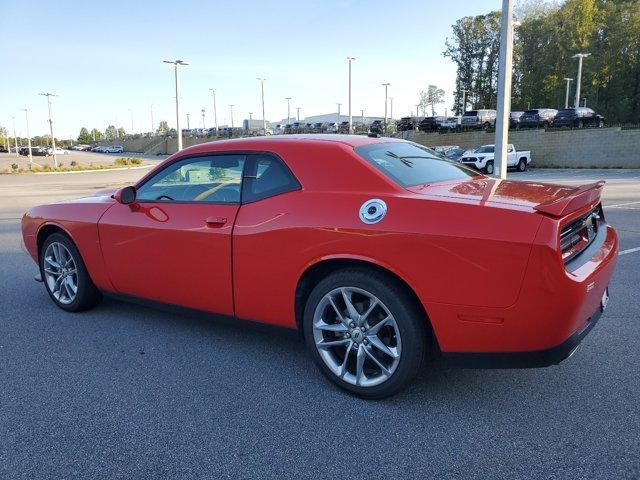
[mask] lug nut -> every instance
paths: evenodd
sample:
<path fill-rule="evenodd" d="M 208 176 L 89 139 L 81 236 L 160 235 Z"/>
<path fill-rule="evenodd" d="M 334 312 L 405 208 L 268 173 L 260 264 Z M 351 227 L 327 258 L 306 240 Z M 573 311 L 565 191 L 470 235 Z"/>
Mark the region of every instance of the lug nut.
<path fill-rule="evenodd" d="M 364 326 L 360 327 L 360 330 L 363 332 L 366 330 Z"/>
<path fill-rule="evenodd" d="M 344 335 L 348 338 L 350 338 L 351 334 L 350 336 L 350 332 L 349 334 L 348 332 Z"/>
<path fill-rule="evenodd" d="M 351 328 L 355 328 L 355 326 L 356 326 L 354 322 L 351 322 L 350 325 Z"/>

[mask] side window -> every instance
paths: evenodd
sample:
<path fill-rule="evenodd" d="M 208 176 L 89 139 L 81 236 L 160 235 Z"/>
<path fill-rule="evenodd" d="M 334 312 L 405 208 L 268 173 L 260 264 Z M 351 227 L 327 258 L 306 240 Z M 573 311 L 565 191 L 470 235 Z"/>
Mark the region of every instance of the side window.
<path fill-rule="evenodd" d="M 246 156 L 229 154 L 189 158 L 177 162 L 167 167 L 151 178 L 138 189 L 137 196 L 138 201 L 180 202 L 240 203 L 240 196 L 243 170 Z"/>
<path fill-rule="evenodd" d="M 257 154 L 249 156 L 248 167 L 245 174 L 242 196 L 242 203 L 251 202 L 284 193 L 299 189 L 300 185 L 288 168 L 281 160 L 273 155 L 265 154 Z"/>

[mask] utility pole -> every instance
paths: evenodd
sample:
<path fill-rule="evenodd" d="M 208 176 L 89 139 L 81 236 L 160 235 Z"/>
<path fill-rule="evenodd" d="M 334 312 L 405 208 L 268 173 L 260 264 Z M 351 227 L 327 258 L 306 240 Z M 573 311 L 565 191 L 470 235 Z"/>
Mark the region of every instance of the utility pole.
<path fill-rule="evenodd" d="M 150 107 L 151 123 L 151 132 L 153 135 L 154 129 L 154 122 L 153 109 L 153 105 L 152 103 Z"/>
<path fill-rule="evenodd" d="M 385 93 L 384 114 L 384 133 L 388 132 L 387 131 L 387 115 L 388 95 L 388 86 L 390 86 L 390 83 L 384 83 L 381 85 L 385 87 Z"/>
<path fill-rule="evenodd" d="M 26 108 L 22 110 L 24 110 L 26 119 L 26 129 L 28 142 L 29 162 L 29 168 L 31 171 L 33 165 L 32 148 L 30 135 L 29 124 L 29 110 Z"/>
<path fill-rule="evenodd" d="M 12 116 L 13 129 L 14 143 L 15 149 L 15 153 L 16 157 L 19 157 L 18 148 L 18 143 L 16 134 L 15 121 L 15 116 Z"/>
<path fill-rule="evenodd" d="M 464 114 L 466 110 L 466 98 L 468 90 L 466 89 L 462 89 L 460 90 L 462 93 L 462 108 L 461 115 L 465 115 Z"/>
<path fill-rule="evenodd" d="M 564 79 L 566 82 L 565 102 L 565 104 L 564 108 L 567 109 L 568 107 L 569 98 L 570 90 L 570 84 L 573 80 L 573 78 L 569 78 L 565 77 Z"/>
<path fill-rule="evenodd" d="M 393 120 L 393 97 L 390 97 L 390 113 L 389 118 L 391 123 Z"/>
<path fill-rule="evenodd" d="M 51 110 L 51 97 L 56 95 L 52 93 L 46 92 L 48 93 L 41 93 L 38 95 L 47 96 L 49 120 L 50 127 L 51 143 L 53 151 L 54 164 L 54 168 L 57 168 L 58 164 L 57 161 L 56 148 L 53 130 L 53 126 Z"/>
<path fill-rule="evenodd" d="M 186 114 L 187 130 L 190 130 L 190 113 L 188 113 Z"/>
<path fill-rule="evenodd" d="M 513 42 L 513 5 L 512 0 L 503 0 L 502 10 L 500 40 L 498 84 L 497 116 L 495 126 L 495 142 L 494 171 L 497 176 L 502 179 L 506 179 L 507 173 L 507 156 L 508 132 L 511 102 L 512 74 Z"/>
<path fill-rule="evenodd" d="M 233 113 L 233 104 L 232 104 L 228 106 L 230 106 L 230 112 L 231 124 L 231 128 L 234 128 Z"/>
<path fill-rule="evenodd" d="M 338 123 L 341 123 L 341 105 L 342 105 L 341 103 L 337 103 L 337 111 Z"/>
<path fill-rule="evenodd" d="M 212 93 L 213 97 L 214 117 L 214 121 L 216 133 L 216 136 L 218 136 L 218 126 L 217 115 L 216 100 L 216 96 L 215 89 L 211 88 L 209 89 Z"/>
<path fill-rule="evenodd" d="M 291 97 L 287 97 L 285 98 L 287 101 L 287 125 L 291 124 L 290 123 L 290 100 L 293 98 Z"/>
<path fill-rule="evenodd" d="M 416 117 L 419 117 L 419 106 L 420 106 L 418 103 L 416 106 L 415 104 L 416 110 Z"/>
<path fill-rule="evenodd" d="M 575 108 L 578 108 L 580 101 L 581 85 L 582 69 L 583 59 L 591 55 L 590 53 L 579 53 L 572 56 L 572 58 L 578 58 L 578 68 L 577 79 L 575 99 Z"/>
<path fill-rule="evenodd" d="M 349 133 L 352 134 L 353 132 L 352 109 L 352 88 L 351 90 L 352 82 L 352 62 L 356 59 L 353 57 L 347 57 L 348 63 L 348 102 L 349 124 Z"/>
<path fill-rule="evenodd" d="M 265 78 L 257 78 L 261 83 L 261 91 L 262 113 L 262 125 L 263 135 L 266 135 L 266 123 L 265 112 L 264 91 L 264 84 Z"/>
<path fill-rule="evenodd" d="M 174 64 L 175 82 L 175 90 L 176 112 L 176 124 L 178 143 L 177 147 L 178 151 L 182 150 L 183 146 L 183 142 L 182 133 L 180 125 L 180 117 L 179 94 L 178 67 L 183 66 L 190 65 L 179 58 L 174 60 L 165 60 L 162 62 L 169 64 Z"/>
<path fill-rule="evenodd" d="M 361 109 L 361 119 L 363 126 L 365 125 L 364 110 L 365 109 Z"/>
<path fill-rule="evenodd" d="M 203 130 L 206 129 L 205 122 L 205 108 L 201 109 L 202 121 L 202 126 Z"/>
<path fill-rule="evenodd" d="M 296 107 L 297 113 L 297 120 L 299 123 L 300 119 L 300 111 L 301 107 Z"/>

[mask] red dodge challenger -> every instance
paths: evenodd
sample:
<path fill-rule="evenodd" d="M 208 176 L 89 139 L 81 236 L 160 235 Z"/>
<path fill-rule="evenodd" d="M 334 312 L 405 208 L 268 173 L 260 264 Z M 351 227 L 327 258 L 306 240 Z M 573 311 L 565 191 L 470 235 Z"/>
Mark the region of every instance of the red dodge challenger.
<path fill-rule="evenodd" d="M 618 247 L 617 233 L 605 222 L 600 201 L 603 182 L 577 187 L 494 179 L 446 160 L 431 150 L 407 141 L 359 136 L 273 136 L 194 145 L 173 155 L 135 184 L 109 194 L 35 207 L 21 221 L 25 245 L 40 269 L 40 277 L 55 305 L 72 313 L 94 307 L 104 294 L 140 299 L 302 330 L 307 346 L 321 371 L 337 385 L 363 397 L 378 398 L 395 393 L 419 372 L 425 359 L 434 352 L 459 365 L 492 368 L 540 367 L 556 364 L 569 356 L 597 321 L 606 305 Z"/>

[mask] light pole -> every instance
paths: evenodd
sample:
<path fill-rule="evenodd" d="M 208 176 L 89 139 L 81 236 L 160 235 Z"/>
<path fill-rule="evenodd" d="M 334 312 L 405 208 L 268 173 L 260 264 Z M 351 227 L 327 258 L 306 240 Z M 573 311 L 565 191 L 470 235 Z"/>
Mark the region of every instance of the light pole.
<path fill-rule="evenodd" d="M 217 115 L 216 100 L 216 96 L 215 89 L 212 88 L 208 89 L 212 92 L 213 97 L 214 117 L 214 121 L 216 132 L 216 137 L 218 134 L 218 128 Z"/>
<path fill-rule="evenodd" d="M 287 97 L 285 98 L 287 101 L 287 125 L 291 124 L 290 123 L 290 100 L 293 98 L 291 97 Z"/>
<path fill-rule="evenodd" d="M 341 123 L 341 103 L 337 103 L 337 109 L 338 123 Z"/>
<path fill-rule="evenodd" d="M 388 86 L 390 86 L 390 83 L 384 83 L 381 85 L 385 87 L 385 92 L 384 113 L 384 131 L 386 134 L 387 128 L 387 114 L 388 94 Z"/>
<path fill-rule="evenodd" d="M 203 130 L 206 129 L 205 124 L 205 108 L 201 109 L 202 122 L 202 126 Z"/>
<path fill-rule="evenodd" d="M 363 126 L 365 125 L 364 112 L 366 110 L 362 109 L 361 110 L 361 118 Z"/>
<path fill-rule="evenodd" d="M 389 118 L 390 122 L 393 122 L 393 97 L 390 97 L 390 111 Z"/>
<path fill-rule="evenodd" d="M 16 134 L 15 121 L 15 116 L 12 116 L 13 130 L 14 141 L 15 151 L 16 157 L 19 157 L 18 148 L 18 143 Z"/>
<path fill-rule="evenodd" d="M 262 113 L 262 125 L 263 135 L 266 135 L 266 122 L 265 113 L 264 92 L 264 84 L 265 78 L 259 78 L 261 77 L 257 78 L 261 83 L 261 91 Z"/>
<path fill-rule="evenodd" d="M 565 77 L 564 79 L 566 82 L 565 104 L 565 107 L 563 108 L 567 109 L 568 107 L 569 98 L 570 88 L 570 84 L 573 80 L 573 78 L 569 78 Z"/>
<path fill-rule="evenodd" d="M 299 123 L 300 119 L 300 113 L 301 107 L 296 107 L 297 113 L 297 120 Z"/>
<path fill-rule="evenodd" d="M 153 135 L 154 129 L 154 123 L 153 108 L 153 104 L 151 104 L 150 107 L 151 125 L 151 132 Z"/>
<path fill-rule="evenodd" d="M 579 53 L 572 56 L 572 58 L 578 58 L 578 68 L 577 79 L 575 99 L 575 108 L 579 107 L 581 88 L 581 83 L 582 69 L 583 59 L 591 55 L 590 53 Z"/>
<path fill-rule="evenodd" d="M 190 130 L 190 113 L 188 113 L 186 114 L 187 130 Z"/>
<path fill-rule="evenodd" d="M 182 132 L 180 126 L 180 119 L 179 96 L 178 66 L 183 66 L 190 65 L 179 58 L 174 60 L 165 60 L 162 62 L 169 64 L 174 64 L 175 82 L 175 90 L 176 112 L 176 124 L 178 143 L 177 147 L 178 151 L 182 150 L 183 146 Z"/>
<path fill-rule="evenodd" d="M 133 136 L 134 132 L 134 117 L 133 110 L 131 109 L 129 109 L 131 121 L 131 133 Z"/>
<path fill-rule="evenodd" d="M 23 109 L 25 113 L 26 123 L 26 130 L 28 142 L 29 162 L 29 168 L 32 169 L 33 160 L 32 155 L 32 150 L 30 134 L 29 125 L 29 111 L 26 107 L 25 109 Z"/>
<path fill-rule="evenodd" d="M 415 105 L 416 109 L 416 117 L 419 117 L 419 108 L 420 104 L 416 104 L 418 105 Z"/>
<path fill-rule="evenodd" d="M 466 97 L 468 90 L 466 89 L 462 89 L 460 90 L 462 93 L 462 108 L 461 115 L 465 115 L 464 114 L 466 110 Z"/>
<path fill-rule="evenodd" d="M 233 104 L 231 104 L 230 106 L 229 104 L 230 110 L 231 128 L 234 128 L 233 113 Z"/>
<path fill-rule="evenodd" d="M 511 102 L 512 72 L 513 42 L 513 7 L 512 0 L 503 0 L 502 10 L 500 40 L 498 86 L 497 113 L 495 127 L 495 154 L 494 171 L 497 176 L 502 179 L 506 179 L 507 171 L 507 157 L 508 131 Z"/>
<path fill-rule="evenodd" d="M 356 59 L 353 57 L 347 57 L 348 63 L 348 101 L 349 123 L 349 133 L 351 134 L 353 133 L 352 110 L 352 91 L 351 87 L 352 83 L 352 62 Z"/>
<path fill-rule="evenodd" d="M 52 123 L 51 106 L 51 97 L 56 95 L 52 93 L 46 92 L 48 93 L 41 93 L 38 95 L 47 96 L 49 120 L 50 127 L 51 143 L 53 151 L 54 166 L 56 169 L 58 165 L 57 161 L 55 141 L 54 136 Z"/>

